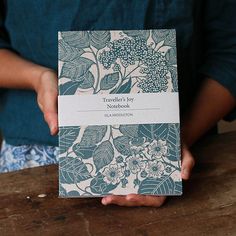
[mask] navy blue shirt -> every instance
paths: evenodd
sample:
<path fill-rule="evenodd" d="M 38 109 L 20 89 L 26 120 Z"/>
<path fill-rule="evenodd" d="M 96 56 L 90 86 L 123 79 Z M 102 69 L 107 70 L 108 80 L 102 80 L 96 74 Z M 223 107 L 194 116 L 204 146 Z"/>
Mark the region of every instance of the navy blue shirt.
<path fill-rule="evenodd" d="M 177 53 L 181 112 L 185 111 L 189 106 L 202 80 L 207 76 L 217 81 L 225 87 L 236 97 L 236 1 L 232 0 L 142 0 L 70 0 L 32 0 L 10 0 L 2 2 L 0 18 L 0 48 L 5 48 L 13 50 L 21 56 L 35 63 L 57 70 L 57 31 L 76 30 L 154 29 L 167 28 L 175 28 L 177 32 Z M 57 145 L 57 137 L 51 137 L 48 128 L 38 107 L 35 92 L 31 91 L 1 89 L 0 94 L 0 127 L 7 142 L 14 145 L 29 144 Z"/>

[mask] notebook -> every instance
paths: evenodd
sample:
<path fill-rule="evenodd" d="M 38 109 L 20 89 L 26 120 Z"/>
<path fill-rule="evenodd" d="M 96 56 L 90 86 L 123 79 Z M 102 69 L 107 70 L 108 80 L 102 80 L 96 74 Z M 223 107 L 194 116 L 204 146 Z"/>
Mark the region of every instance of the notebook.
<path fill-rule="evenodd" d="M 58 33 L 59 57 L 58 67 L 59 87 L 58 105 L 59 125 L 59 197 L 99 197 L 111 194 L 120 195 L 126 195 L 132 193 L 150 195 L 182 195 L 180 151 L 180 131 L 176 49 L 176 36 L 174 29 L 153 30 L 117 30 L 95 31 L 63 31 Z"/>

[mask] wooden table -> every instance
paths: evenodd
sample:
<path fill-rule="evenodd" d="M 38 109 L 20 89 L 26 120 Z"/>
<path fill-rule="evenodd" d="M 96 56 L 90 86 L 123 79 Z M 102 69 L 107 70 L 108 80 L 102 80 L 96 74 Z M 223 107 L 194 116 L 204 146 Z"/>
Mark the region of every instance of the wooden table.
<path fill-rule="evenodd" d="M 57 166 L 53 166 L 43 167 L 5 174 L 0 175 L 0 235 L 48 235 L 52 236 L 69 235 L 77 235 L 81 236 L 92 235 L 110 235 L 114 236 L 123 235 L 166 235 L 189 235 L 212 235 L 217 236 L 236 235 L 236 133 L 229 133 L 227 134 L 215 136 L 203 141 L 196 147 L 194 152 L 197 162 L 194 172 L 190 181 L 184 185 L 184 195 L 181 197 L 170 197 L 166 204 L 162 208 L 141 207 L 129 208 L 112 205 L 108 206 L 102 206 L 99 199 L 58 199 L 58 181 Z M 46 194 L 46 197 L 37 197 L 41 194 Z"/>

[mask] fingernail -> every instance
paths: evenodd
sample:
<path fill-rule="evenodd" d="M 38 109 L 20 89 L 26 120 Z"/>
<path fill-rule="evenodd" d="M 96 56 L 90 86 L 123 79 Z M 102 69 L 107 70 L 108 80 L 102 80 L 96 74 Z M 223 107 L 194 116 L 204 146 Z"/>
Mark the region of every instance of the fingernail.
<path fill-rule="evenodd" d="M 50 130 L 51 134 L 54 134 L 56 129 L 56 127 L 57 126 L 54 125 L 50 126 Z"/>
<path fill-rule="evenodd" d="M 105 198 L 102 199 L 102 204 L 105 205 L 107 205 L 107 202 Z"/>

